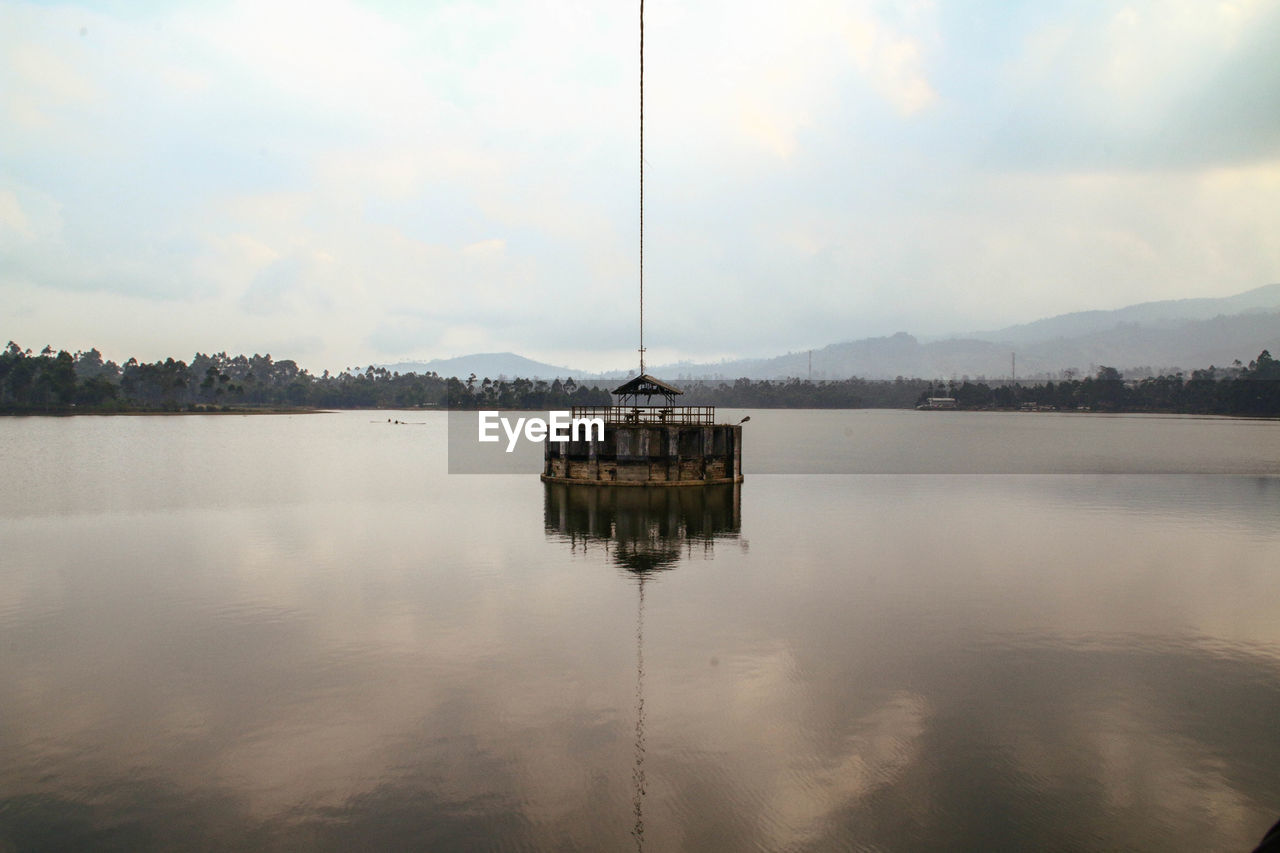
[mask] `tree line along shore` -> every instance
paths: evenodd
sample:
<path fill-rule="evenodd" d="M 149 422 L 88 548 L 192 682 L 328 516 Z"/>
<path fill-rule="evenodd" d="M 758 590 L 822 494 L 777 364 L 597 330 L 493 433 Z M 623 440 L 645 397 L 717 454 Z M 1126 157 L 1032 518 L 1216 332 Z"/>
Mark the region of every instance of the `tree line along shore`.
<path fill-rule="evenodd" d="M 395 372 L 379 367 L 313 375 L 292 360 L 273 360 L 270 355 L 196 354 L 189 363 L 171 358 L 149 364 L 131 358 L 122 365 L 103 358 L 97 349 L 73 353 L 46 347 L 37 354 L 12 342 L 0 354 L 0 414 L 237 412 L 299 411 L 323 409 L 422 408 L 542 410 L 611 404 L 609 381 L 466 378 Z M 891 379 L 698 381 L 679 383 L 686 391 L 680 403 L 745 408 L 914 408 L 933 398 L 948 398 L 957 409 L 1134 412 L 1280 416 L 1280 362 L 1264 349 L 1254 361 L 1167 375 L 1127 379 L 1117 369 L 1103 366 L 1089 377 L 1014 383 L 960 380 Z"/>

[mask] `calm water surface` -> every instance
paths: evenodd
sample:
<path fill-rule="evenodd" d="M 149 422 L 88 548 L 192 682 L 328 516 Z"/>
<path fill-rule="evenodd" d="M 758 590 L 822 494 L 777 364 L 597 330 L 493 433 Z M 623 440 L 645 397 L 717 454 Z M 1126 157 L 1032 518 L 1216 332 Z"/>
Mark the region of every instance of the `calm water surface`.
<path fill-rule="evenodd" d="M 0 849 L 968 850 L 1250 850 L 1280 810 L 1280 421 L 868 412 L 753 412 L 744 439 L 749 479 L 738 489 L 615 492 L 546 487 L 534 476 L 447 476 L 443 414 L 365 412 L 323 415 L 0 419 Z"/>

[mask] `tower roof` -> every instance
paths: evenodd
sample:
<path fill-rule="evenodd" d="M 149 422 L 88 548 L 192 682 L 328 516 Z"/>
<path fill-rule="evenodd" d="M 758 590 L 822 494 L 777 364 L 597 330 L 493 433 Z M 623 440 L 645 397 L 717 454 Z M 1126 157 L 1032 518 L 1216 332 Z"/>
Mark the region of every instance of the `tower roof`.
<path fill-rule="evenodd" d="M 651 397 L 657 395 L 668 397 L 676 395 L 682 395 L 683 391 L 646 374 L 640 374 L 612 391 L 614 395 Z"/>

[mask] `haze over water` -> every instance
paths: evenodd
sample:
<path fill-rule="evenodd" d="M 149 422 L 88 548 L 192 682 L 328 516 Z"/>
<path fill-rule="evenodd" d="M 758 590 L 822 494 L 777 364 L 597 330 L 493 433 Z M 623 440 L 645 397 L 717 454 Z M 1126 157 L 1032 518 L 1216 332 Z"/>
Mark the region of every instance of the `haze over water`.
<path fill-rule="evenodd" d="M 1280 815 L 1280 528 L 1280 422 L 1217 419 L 869 411 L 754 412 L 744 431 L 747 480 L 738 490 L 574 491 L 526 475 L 448 476 L 444 414 L 364 412 L 285 417 L 189 416 L 0 419 L 0 849 L 173 849 L 996 850 L 1249 850 Z"/>

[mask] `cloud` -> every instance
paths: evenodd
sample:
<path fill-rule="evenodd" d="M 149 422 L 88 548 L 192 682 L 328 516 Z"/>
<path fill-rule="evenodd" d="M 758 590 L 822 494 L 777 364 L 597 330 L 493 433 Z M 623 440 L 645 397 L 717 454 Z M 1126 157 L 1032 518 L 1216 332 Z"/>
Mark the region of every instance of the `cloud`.
<path fill-rule="evenodd" d="M 476 242 L 463 247 L 462 252 L 466 256 L 478 258 L 499 256 L 505 253 L 506 240 L 495 238 Z"/>
<path fill-rule="evenodd" d="M 367 345 L 382 357 L 427 349 L 438 342 L 446 330 L 445 324 L 426 315 L 418 314 L 399 313 L 382 318 L 366 338 Z"/>
<path fill-rule="evenodd" d="M 995 162 L 1057 170 L 1111 168 L 1130 170 L 1199 168 L 1263 160 L 1280 155 L 1280 61 L 1272 48 L 1280 34 L 1280 7 L 1264 3 L 1135 2 L 1103 15 L 1075 15 L 1047 23 L 1022 36 L 1022 50 L 1002 71 L 993 105 L 1008 105 L 991 153 Z"/>
<path fill-rule="evenodd" d="M 104 294 L 98 325 L 130 322 L 140 300 L 201 304 L 199 340 L 248 339 L 286 317 L 326 343 L 323 368 L 370 360 L 367 346 L 392 357 L 450 356 L 462 344 L 603 365 L 632 362 L 638 278 L 638 43 L 634 10 L 511 3 L 400 8 L 330 0 L 315 4 L 183 4 L 134 12 L 10 4 L 0 52 L 0 243 L 5 294 L 21 293 L 31 309 L 13 335 L 60 339 L 56 292 Z M 806 1 L 785 6 L 657 0 L 646 7 L 646 344 L 680 357 L 756 354 L 869 334 L 950 332 L 947 321 L 988 326 L 1071 310 L 1167 296 L 1221 295 L 1276 279 L 1278 188 L 1268 179 L 1280 161 L 1279 9 L 1273 4 L 1128 3 L 1127 7 Z M 432 320 L 415 334 L 413 316 Z"/>
<path fill-rule="evenodd" d="M 50 289 L 77 292 L 98 291 L 167 301 L 189 299 L 213 291 L 215 284 L 199 272 L 196 245 L 189 235 L 176 228 L 159 229 L 138 240 L 128 219 L 104 219 L 91 236 L 79 232 L 74 217 L 69 223 L 66 203 L 37 188 L 21 185 L 4 188 L 0 179 L 0 288 L 21 283 Z M 94 246 L 94 252 L 82 251 L 87 244 Z"/>
<path fill-rule="evenodd" d="M 892 22 L 880 13 L 883 4 L 806 0 L 781 6 L 762 2 L 705 4 L 674 3 L 658 7 L 646 46 L 652 57 L 646 75 L 651 91 L 647 106 L 656 127 L 655 152 L 667 158 L 664 140 L 678 144 L 680 157 L 702 167 L 710 161 L 749 159 L 754 148 L 786 161 L 796 155 L 803 136 L 822 127 L 826 114 L 861 105 L 868 99 L 889 103 L 897 114 L 906 118 L 930 106 L 937 97 L 925 71 L 926 42 L 931 39 L 931 17 L 925 12 L 908 21 Z"/>
<path fill-rule="evenodd" d="M 59 225 L 56 202 L 38 191 L 22 190 L 22 199 L 19 195 L 20 190 L 13 188 L 0 188 L 0 246 L 11 253 L 17 245 L 31 243 L 45 234 L 58 231 Z M 32 210 L 33 206 L 39 208 L 39 214 Z"/>
<path fill-rule="evenodd" d="M 271 314 L 302 309 L 326 312 L 333 306 L 322 284 L 330 277 L 333 258 L 323 253 L 291 254 L 277 259 L 256 275 L 238 301 L 242 309 L 253 314 Z"/>

